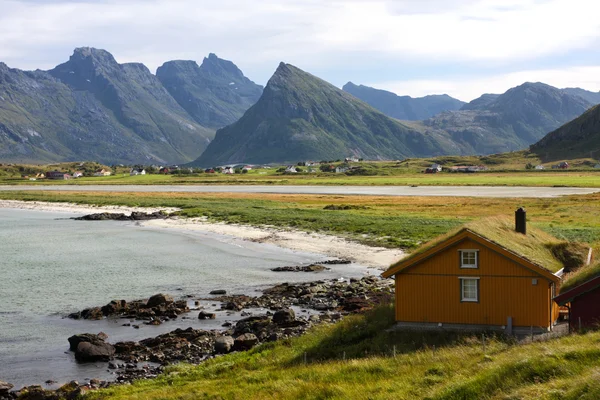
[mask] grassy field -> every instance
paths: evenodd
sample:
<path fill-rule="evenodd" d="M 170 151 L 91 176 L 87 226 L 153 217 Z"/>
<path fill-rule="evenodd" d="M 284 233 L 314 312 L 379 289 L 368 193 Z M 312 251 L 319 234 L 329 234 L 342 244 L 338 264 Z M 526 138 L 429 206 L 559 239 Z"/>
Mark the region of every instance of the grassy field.
<path fill-rule="evenodd" d="M 11 185 L 27 184 L 32 185 L 88 185 L 92 184 L 133 185 L 192 185 L 196 184 L 261 185 L 446 185 L 456 185 L 537 186 L 563 186 L 600 187 L 600 169 L 592 168 L 598 163 L 591 159 L 569 160 L 572 168 L 568 170 L 552 170 L 549 163 L 546 170 L 537 170 L 525 169 L 525 165 L 538 165 L 542 161 L 534 154 L 523 152 L 514 152 L 488 156 L 456 157 L 449 156 L 421 159 L 408 159 L 400 161 L 363 162 L 350 164 L 359 169 L 345 174 L 327 173 L 321 172 L 319 167 L 299 167 L 304 172 L 296 174 L 285 174 L 278 171 L 278 165 L 271 168 L 255 168 L 246 173 L 233 175 L 202 173 L 166 175 L 152 174 L 140 176 L 129 176 L 129 167 L 113 167 L 114 175 L 107 177 L 85 177 L 64 181 L 40 180 L 32 181 L 21 176 L 35 176 L 35 172 L 42 172 L 53 169 L 71 172 L 81 168 L 79 163 L 67 163 L 45 166 L 23 165 L 0 165 L 0 184 Z M 443 172 L 436 174 L 425 174 L 421 172 L 433 163 L 438 163 L 446 167 L 461 165 L 484 165 L 490 170 L 471 174 Z M 93 163 L 85 163 L 88 173 L 93 171 L 101 165 Z M 339 166 L 342 162 L 333 162 L 329 165 Z"/>
<path fill-rule="evenodd" d="M 480 336 L 434 333 L 386 332 L 393 323 L 393 310 L 391 306 L 382 306 L 370 313 L 349 317 L 338 324 L 318 327 L 302 337 L 265 344 L 248 352 L 219 357 L 197 366 L 174 366 L 156 380 L 137 382 L 133 385 L 117 387 L 92 394 L 89 399 L 153 399 L 378 399 L 538 399 L 600 399 L 600 371 L 600 332 L 576 335 L 540 342 L 520 344 L 512 339 L 491 336 L 485 339 L 485 350 Z"/>
<path fill-rule="evenodd" d="M 564 171 L 560 172 L 548 171 L 526 172 L 482 172 L 470 174 L 458 173 L 449 173 L 427 174 L 412 172 L 399 175 L 365 176 L 348 176 L 341 174 L 305 174 L 293 175 L 269 174 L 261 175 L 257 174 L 231 175 L 218 174 L 182 175 L 151 175 L 139 176 L 119 175 L 107 177 L 87 177 L 64 181 L 48 180 L 29 181 L 21 178 L 11 177 L 0 178 L 0 184 L 7 185 L 159 185 L 209 185 L 213 184 L 238 185 L 357 185 L 440 186 L 537 186 L 554 187 L 558 186 L 585 187 L 600 187 L 600 171 L 593 170 L 589 171 Z"/>
<path fill-rule="evenodd" d="M 526 206 L 529 222 L 561 238 L 586 242 L 596 246 L 600 245 L 600 194 L 546 199 L 499 199 L 455 197 L 398 197 L 311 195 L 205 193 L 201 194 L 183 193 L 118 193 L 86 192 L 0 192 L 0 199 L 9 199 L 41 201 L 64 201 L 88 204 L 115 204 L 133 206 L 161 206 L 182 208 L 182 215 L 191 217 L 206 216 L 211 220 L 262 226 L 279 226 L 311 231 L 335 234 L 365 243 L 394 247 L 412 248 L 450 230 L 467 221 L 490 215 L 512 215 L 517 206 Z"/>

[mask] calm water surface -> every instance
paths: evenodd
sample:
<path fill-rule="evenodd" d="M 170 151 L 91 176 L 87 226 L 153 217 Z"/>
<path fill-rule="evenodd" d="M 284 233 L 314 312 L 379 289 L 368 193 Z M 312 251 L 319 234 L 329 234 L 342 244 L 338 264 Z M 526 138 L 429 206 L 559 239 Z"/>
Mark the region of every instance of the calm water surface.
<path fill-rule="evenodd" d="M 11 382 L 17 387 L 32 384 L 41 384 L 49 379 L 62 383 L 72 379 L 109 378 L 105 363 L 78 365 L 68 350 L 67 338 L 76 333 L 105 331 L 109 336 L 109 341 L 138 340 L 182 327 L 214 329 L 233 317 L 220 312 L 216 320 L 199 322 L 191 312 L 190 317 L 156 327 L 143 325 L 137 330 L 120 326 L 124 321 L 75 321 L 62 318 L 68 313 L 92 306 L 103 305 L 113 299 L 128 299 L 146 298 L 158 292 L 165 292 L 180 298 L 186 295 L 208 296 L 208 292 L 217 288 L 233 293 L 250 293 L 276 283 L 359 276 L 365 274 L 366 268 L 358 265 L 333 266 L 332 271 L 315 274 L 270 272 L 270 268 L 287 265 L 295 265 L 322 260 L 323 256 L 282 249 L 275 246 L 252 243 L 214 234 L 143 228 L 134 223 L 107 221 L 99 222 L 75 221 L 64 219 L 72 215 L 19 210 L 0 209 L 0 380 Z"/>

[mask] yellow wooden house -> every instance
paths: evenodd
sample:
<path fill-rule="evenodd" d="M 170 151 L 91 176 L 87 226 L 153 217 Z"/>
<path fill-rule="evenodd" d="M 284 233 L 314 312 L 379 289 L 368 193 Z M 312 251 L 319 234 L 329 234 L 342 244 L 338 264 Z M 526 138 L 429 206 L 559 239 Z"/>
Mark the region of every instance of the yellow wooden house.
<path fill-rule="evenodd" d="M 553 247 L 561 243 L 558 239 L 538 229 L 526 229 L 524 209 L 521 220 L 517 217 L 516 227 L 510 218 L 492 217 L 469 223 L 455 231 L 429 242 L 392 266 L 381 275 L 385 278 L 395 276 L 395 306 L 396 320 L 400 327 L 423 329 L 486 329 L 503 330 L 509 333 L 533 330 L 537 332 L 551 330 L 559 315 L 558 305 L 553 301 L 560 279 L 562 264 L 553 254 Z"/>

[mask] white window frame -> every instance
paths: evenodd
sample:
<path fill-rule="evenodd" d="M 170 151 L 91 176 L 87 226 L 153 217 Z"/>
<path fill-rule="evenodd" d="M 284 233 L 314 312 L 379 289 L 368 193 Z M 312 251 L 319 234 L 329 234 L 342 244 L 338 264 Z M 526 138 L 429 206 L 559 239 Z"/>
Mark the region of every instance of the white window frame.
<path fill-rule="evenodd" d="M 459 252 L 460 268 L 474 269 L 478 269 L 479 258 L 478 256 L 479 250 L 475 249 L 460 249 Z M 464 264 L 464 256 L 466 253 L 470 254 L 474 254 L 475 258 L 475 264 Z"/>
<path fill-rule="evenodd" d="M 472 277 L 468 276 L 470 277 L 459 277 L 460 289 L 460 296 L 461 302 L 467 302 L 478 303 L 480 295 L 479 290 L 479 282 L 480 278 L 478 277 Z M 473 299 L 473 297 L 465 297 L 464 289 L 465 287 L 465 282 L 468 281 L 475 281 L 476 283 L 475 289 L 476 295 Z"/>

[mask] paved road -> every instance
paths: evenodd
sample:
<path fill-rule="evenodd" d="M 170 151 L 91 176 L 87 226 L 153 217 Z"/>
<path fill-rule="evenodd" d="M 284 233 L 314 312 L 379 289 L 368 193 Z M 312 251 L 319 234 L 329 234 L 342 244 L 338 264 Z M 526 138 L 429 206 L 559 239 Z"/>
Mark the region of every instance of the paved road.
<path fill-rule="evenodd" d="M 417 187 L 401 186 L 319 186 L 265 185 L 38 185 L 23 185 L 21 186 L 0 186 L 0 191 L 30 191 L 34 190 L 55 191 L 90 191 L 113 192 L 177 192 L 200 193 L 261 193 L 294 194 L 341 195 L 409 196 L 439 196 L 492 197 L 496 198 L 519 197 L 544 198 L 578 194 L 587 194 L 600 192 L 600 188 L 552 187 L 469 186 L 421 186 Z"/>

